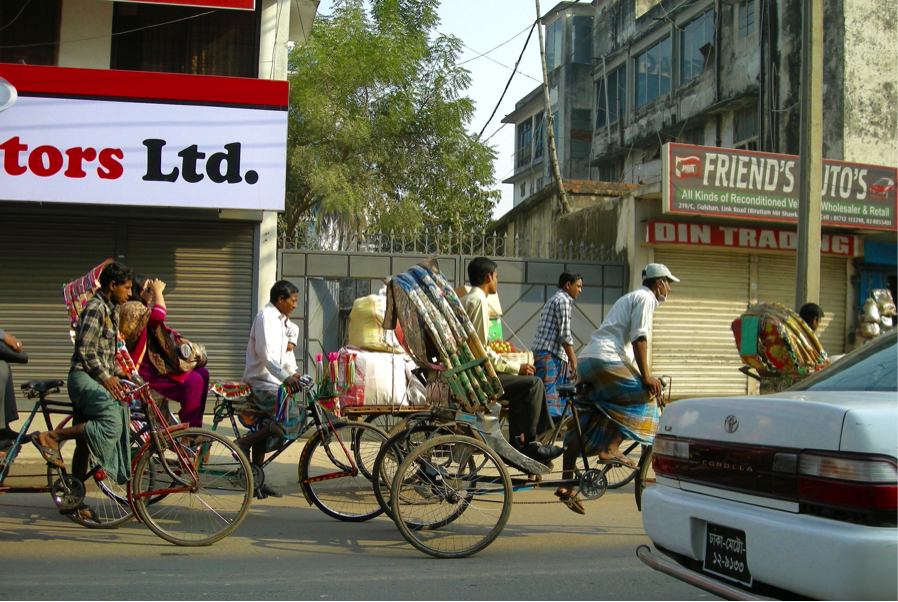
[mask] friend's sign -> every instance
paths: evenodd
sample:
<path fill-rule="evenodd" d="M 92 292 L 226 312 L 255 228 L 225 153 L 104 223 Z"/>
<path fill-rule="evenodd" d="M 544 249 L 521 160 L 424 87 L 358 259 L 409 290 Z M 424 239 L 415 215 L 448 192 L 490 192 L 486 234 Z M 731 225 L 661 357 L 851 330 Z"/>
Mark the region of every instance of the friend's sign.
<path fill-rule="evenodd" d="M 0 63 L 0 196 L 2 200 L 249 210 L 284 210 L 288 82 L 220 77 L 30 66 Z"/>
<path fill-rule="evenodd" d="M 664 212 L 797 222 L 799 158 L 794 156 L 669 143 L 663 146 L 663 206 Z M 897 168 L 823 160 L 822 225 L 889 230 L 898 230 L 896 195 Z"/>
<path fill-rule="evenodd" d="M 798 239 L 797 232 L 779 229 L 656 221 L 648 221 L 646 242 L 653 244 L 664 244 L 737 249 L 755 251 L 779 251 L 796 252 Z M 858 236 L 843 234 L 831 234 L 823 233 L 821 239 L 821 254 L 848 258 L 860 256 L 861 240 Z"/>

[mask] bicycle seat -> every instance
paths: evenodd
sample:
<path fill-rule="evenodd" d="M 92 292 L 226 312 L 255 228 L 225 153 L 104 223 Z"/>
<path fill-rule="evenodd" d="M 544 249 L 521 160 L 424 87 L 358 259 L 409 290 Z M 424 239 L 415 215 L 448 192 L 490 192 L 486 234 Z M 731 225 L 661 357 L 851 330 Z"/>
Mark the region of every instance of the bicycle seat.
<path fill-rule="evenodd" d="M 556 386 L 556 390 L 559 396 L 563 398 L 567 398 L 581 395 L 587 391 L 590 385 L 584 381 L 579 383 L 567 383 Z"/>
<path fill-rule="evenodd" d="M 61 388 L 65 383 L 61 380 L 46 380 L 42 381 L 34 380 L 22 384 L 20 387 L 22 391 L 32 390 L 41 393 L 45 393 L 49 391 Z"/>

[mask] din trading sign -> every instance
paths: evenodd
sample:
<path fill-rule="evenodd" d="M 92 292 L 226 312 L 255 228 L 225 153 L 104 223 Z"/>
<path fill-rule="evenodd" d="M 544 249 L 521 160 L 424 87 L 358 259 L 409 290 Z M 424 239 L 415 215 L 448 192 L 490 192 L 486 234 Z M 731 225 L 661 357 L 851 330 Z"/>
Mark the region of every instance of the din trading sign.
<path fill-rule="evenodd" d="M 795 156 L 668 143 L 663 146 L 663 208 L 665 213 L 695 214 L 748 219 L 761 219 L 797 223 L 799 158 Z M 896 219 L 896 187 L 898 168 L 878 166 L 823 160 L 822 225 L 898 231 Z"/>

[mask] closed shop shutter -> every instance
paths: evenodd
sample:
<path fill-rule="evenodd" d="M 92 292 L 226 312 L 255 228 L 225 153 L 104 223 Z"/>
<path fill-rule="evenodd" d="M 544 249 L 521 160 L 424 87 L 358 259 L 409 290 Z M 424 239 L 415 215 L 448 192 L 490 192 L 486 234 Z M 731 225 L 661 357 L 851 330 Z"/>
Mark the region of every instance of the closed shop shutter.
<path fill-rule="evenodd" d="M 673 398 L 721 395 L 744 395 L 746 391 L 746 377 L 737 370 L 742 364 L 729 326 L 746 308 L 749 291 L 749 255 L 722 252 L 704 253 L 659 248 L 655 250 L 655 261 L 666 265 L 681 282 L 675 283 L 669 299 L 659 307 L 654 316 L 652 348 L 652 374 L 657 375 L 668 375 L 672 377 L 672 394 Z"/>
<path fill-rule="evenodd" d="M 846 260 L 834 257 L 821 257 L 820 304 L 826 315 L 818 331 L 824 349 L 831 355 L 842 354 L 845 349 L 845 330 L 846 320 L 845 309 L 848 290 Z M 758 301 L 763 301 L 780 303 L 797 311 L 795 303 L 796 256 L 758 255 Z"/>
<path fill-rule="evenodd" d="M 69 324 L 62 294 L 63 285 L 85 274 L 92 268 L 115 254 L 116 220 L 103 218 L 35 216 L 0 210 L 2 229 L 0 236 L 0 313 L 0 327 L 17 337 L 29 354 L 29 364 L 11 366 L 17 391 L 21 383 L 35 379 L 66 379 L 73 348 L 69 334 Z M 20 411 L 27 407 L 18 396 Z"/>
<path fill-rule="evenodd" d="M 168 311 L 167 325 L 195 342 L 205 346 L 209 360 L 208 367 L 212 380 L 241 380 L 244 370 L 246 346 L 252 320 L 253 280 L 253 225 L 245 222 L 169 221 L 151 221 L 130 219 L 128 229 L 127 263 L 137 272 L 165 281 L 167 286 L 164 294 Z"/>

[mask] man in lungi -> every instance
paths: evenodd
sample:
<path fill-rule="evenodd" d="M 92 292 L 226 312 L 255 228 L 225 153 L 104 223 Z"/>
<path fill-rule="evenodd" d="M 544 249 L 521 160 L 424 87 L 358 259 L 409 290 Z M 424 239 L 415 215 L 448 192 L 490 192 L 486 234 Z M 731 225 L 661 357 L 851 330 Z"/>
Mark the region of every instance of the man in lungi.
<path fill-rule="evenodd" d="M 89 467 L 88 449 L 103 468 L 121 485 L 130 479 L 130 457 L 128 428 L 128 409 L 116 403 L 125 398 L 127 391 L 119 379 L 126 377 L 117 369 L 115 361 L 117 335 L 119 327 L 119 306 L 127 301 L 131 293 L 133 271 L 119 262 L 112 262 L 103 269 L 99 277 L 100 288 L 88 302 L 81 312 L 67 384 L 69 396 L 73 404 L 73 426 L 34 434 L 32 441 L 48 464 L 58 467 L 66 466 L 59 452 L 59 442 L 74 439 L 76 444 L 72 460 L 72 474 L 85 480 Z M 99 522 L 89 507 L 83 505 L 74 512 L 81 513 L 85 519 Z"/>
<path fill-rule="evenodd" d="M 503 358 L 487 347 L 489 323 L 488 295 L 498 293 L 498 265 L 487 257 L 477 257 L 468 265 L 468 275 L 473 289 L 461 301 L 496 371 L 504 392 L 502 399 L 508 402 L 509 439 L 512 446 L 526 456 L 543 464 L 564 453 L 561 447 L 550 447 L 537 442 L 535 436 L 552 428 L 552 423 L 546 398 L 545 388 L 542 380 L 535 376 L 535 366 L 528 364 L 520 364 Z"/>
<path fill-rule="evenodd" d="M 593 333 L 590 344 L 579 354 L 579 381 L 591 385 L 585 396 L 592 406 L 580 408 L 580 425 L 587 455 L 598 455 L 601 462 L 635 467 L 635 463 L 621 453 L 619 446 L 624 437 L 647 445 L 652 443 L 657 429 L 659 414 L 655 399 L 663 390 L 660 380 L 652 376 L 647 360 L 648 336 L 652 328 L 653 315 L 659 304 L 665 301 L 671 290 L 670 282 L 679 282 L 663 264 L 652 263 L 642 271 L 642 287 L 623 296 L 616 302 L 599 328 Z M 563 478 L 572 478 L 577 458 L 581 452 L 580 441 L 574 428 L 568 430 L 565 439 L 566 449 L 563 460 Z M 574 513 L 585 514 L 585 510 L 571 488 L 561 486 L 556 493 Z"/>
<path fill-rule="evenodd" d="M 550 412 L 553 418 L 559 418 L 565 407 L 560 403 L 556 389 L 557 384 L 564 384 L 568 379 L 577 380 L 577 359 L 574 352 L 571 328 L 571 316 L 573 303 L 582 290 L 582 278 L 579 274 L 563 271 L 558 280 L 558 290 L 546 303 L 541 312 L 537 330 L 532 348 L 534 352 L 536 375 L 543 380 Z"/>
<path fill-rule="evenodd" d="M 300 390 L 301 384 L 293 352 L 288 350 L 288 331 L 289 317 L 297 306 L 298 288 L 288 281 L 280 280 L 271 287 L 269 301 L 256 315 L 252 325 L 246 352 L 246 364 L 243 380 L 252 391 L 249 401 L 256 411 L 266 416 L 256 423 L 257 429 L 235 441 L 254 465 L 262 466 L 270 437 L 275 444 L 281 439 L 295 439 L 299 435 L 304 423 L 303 409 L 286 397 Z M 281 493 L 264 483 L 258 492 L 260 497 L 282 497 Z M 280 423 L 274 419 L 279 403 L 288 405 Z"/>

